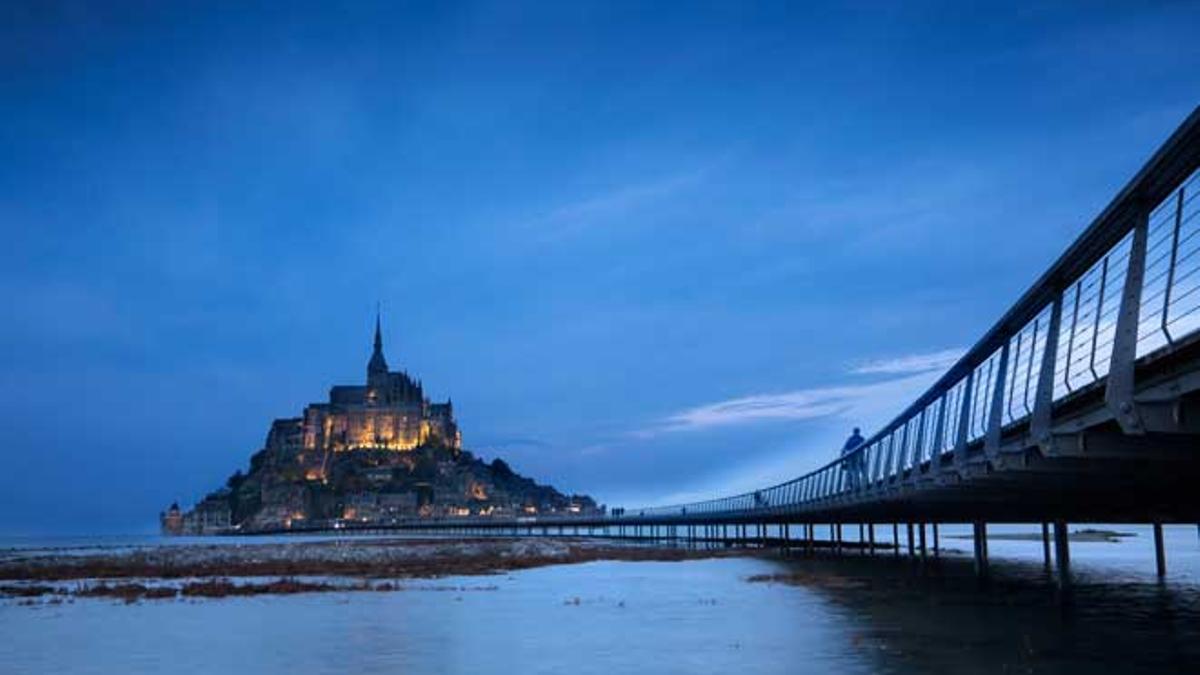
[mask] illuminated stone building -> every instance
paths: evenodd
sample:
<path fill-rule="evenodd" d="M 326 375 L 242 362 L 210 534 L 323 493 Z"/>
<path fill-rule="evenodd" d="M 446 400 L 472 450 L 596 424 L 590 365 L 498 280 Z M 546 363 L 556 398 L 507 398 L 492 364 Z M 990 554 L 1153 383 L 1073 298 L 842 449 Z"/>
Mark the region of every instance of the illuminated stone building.
<path fill-rule="evenodd" d="M 433 403 L 426 397 L 421 382 L 404 372 L 391 372 L 384 356 L 380 322 L 377 316 L 373 349 L 363 384 L 332 386 L 327 401 L 306 405 L 301 416 L 273 421 L 263 447 L 251 455 L 248 472 L 236 471 L 221 488 L 209 494 L 189 512 L 181 513 L 177 505 L 160 515 L 165 534 L 216 534 L 233 531 L 252 532 L 340 527 L 347 523 L 395 523 L 408 518 L 593 513 L 602 511 L 585 495 L 566 495 L 515 472 L 499 457 L 488 463 L 464 449 L 451 402 Z"/>
<path fill-rule="evenodd" d="M 331 388 L 328 402 L 309 404 L 301 417 L 275 420 L 268 435 L 266 449 L 274 458 L 297 461 L 309 480 L 324 480 L 332 454 L 358 450 L 382 450 L 404 452 L 425 444 L 435 444 L 461 450 L 461 435 L 453 416 L 452 402 L 432 403 L 425 397 L 421 383 L 404 372 L 390 372 L 383 353 L 381 327 L 377 316 L 373 352 L 367 366 L 366 384 L 360 385 L 336 385 Z"/>

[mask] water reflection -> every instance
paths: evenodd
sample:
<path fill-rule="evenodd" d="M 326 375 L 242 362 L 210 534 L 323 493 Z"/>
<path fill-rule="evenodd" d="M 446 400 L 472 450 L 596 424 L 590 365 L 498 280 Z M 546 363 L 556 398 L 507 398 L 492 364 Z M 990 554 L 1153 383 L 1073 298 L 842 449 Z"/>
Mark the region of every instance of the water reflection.
<path fill-rule="evenodd" d="M 1200 588 L 1186 584 L 1120 581 L 1113 584 L 1086 573 L 1065 591 L 1040 564 L 1009 560 L 993 562 L 989 582 L 981 585 L 969 560 L 951 557 L 925 562 L 853 558 L 804 560 L 781 563 L 787 571 L 776 579 L 794 576 L 807 588 L 815 589 L 852 621 L 850 641 L 872 658 L 874 672 L 1011 672 L 1062 673 L 1102 668 L 1107 672 L 1195 672 L 1200 665 Z"/>
<path fill-rule="evenodd" d="M 596 563 L 535 569 L 508 575 L 408 582 L 408 590 L 391 593 L 338 593 L 198 601 L 145 602 L 129 606 L 93 599 L 33 608 L 0 602 L 0 672 L 204 672 L 319 673 L 332 672 L 531 673 L 958 673 L 1197 672 L 1200 668 L 1200 585 L 1157 582 L 1140 573 L 1144 560 L 1124 568 L 1109 550 L 1104 564 L 1081 563 L 1073 590 L 1064 595 L 1036 557 L 993 558 L 990 584 L 980 588 L 967 558 L 950 556 L 924 564 L 888 557 L 737 558 L 674 563 Z"/>

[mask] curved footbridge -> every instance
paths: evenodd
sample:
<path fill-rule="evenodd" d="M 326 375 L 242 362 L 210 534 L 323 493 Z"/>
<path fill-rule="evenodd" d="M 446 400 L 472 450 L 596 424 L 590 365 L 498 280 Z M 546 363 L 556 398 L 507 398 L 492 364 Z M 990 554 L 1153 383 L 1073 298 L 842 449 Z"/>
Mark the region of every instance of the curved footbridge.
<path fill-rule="evenodd" d="M 569 535 L 683 539 L 705 543 L 843 548 L 842 529 L 846 524 L 866 531 L 853 546 L 902 550 L 901 527 L 910 553 L 925 555 L 927 524 L 932 524 L 936 551 L 938 523 L 972 523 L 975 528 L 975 558 L 980 574 L 987 571 L 986 522 L 1041 524 L 1047 565 L 1057 560 L 1061 579 L 1068 578 L 1067 522 L 1138 522 L 1155 524 L 1159 574 L 1165 574 L 1161 523 L 1200 523 L 1200 112 L 1198 107 L 1058 260 L 943 377 L 848 457 L 788 481 L 748 493 L 693 503 L 613 511 L 602 516 L 517 519 L 466 517 L 363 526 L 367 530 Z M 886 528 L 877 542 L 876 525 Z"/>

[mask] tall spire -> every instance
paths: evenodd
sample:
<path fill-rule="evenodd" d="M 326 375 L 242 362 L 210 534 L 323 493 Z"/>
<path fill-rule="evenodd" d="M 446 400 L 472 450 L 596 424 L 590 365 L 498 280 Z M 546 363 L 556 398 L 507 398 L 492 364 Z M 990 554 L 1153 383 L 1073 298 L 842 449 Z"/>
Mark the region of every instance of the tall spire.
<path fill-rule="evenodd" d="M 382 345 L 381 318 L 381 313 L 377 305 L 377 311 L 373 353 L 368 365 L 368 376 L 379 374 L 386 374 L 389 370 L 383 354 Z"/>
<path fill-rule="evenodd" d="M 381 311 L 377 302 L 377 311 L 375 331 L 374 342 L 374 351 L 377 353 L 382 353 L 381 321 Z"/>

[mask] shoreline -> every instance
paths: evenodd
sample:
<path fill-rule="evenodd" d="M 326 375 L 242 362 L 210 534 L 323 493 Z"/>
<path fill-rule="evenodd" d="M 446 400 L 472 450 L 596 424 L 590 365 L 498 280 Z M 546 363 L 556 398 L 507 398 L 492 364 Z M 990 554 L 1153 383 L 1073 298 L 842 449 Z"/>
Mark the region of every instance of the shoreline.
<path fill-rule="evenodd" d="M 22 603 L 49 595 L 51 601 L 77 597 L 112 597 L 131 602 L 138 600 L 325 592 L 405 590 L 397 581 L 462 576 L 483 576 L 554 565 L 578 564 L 598 561 L 667 562 L 748 555 L 743 549 L 696 549 L 648 547 L 569 539 L 557 540 L 489 539 L 451 541 L 399 539 L 257 544 L 196 544 L 100 553 L 72 554 L 61 553 L 0 559 L 0 598 L 23 598 Z"/>

